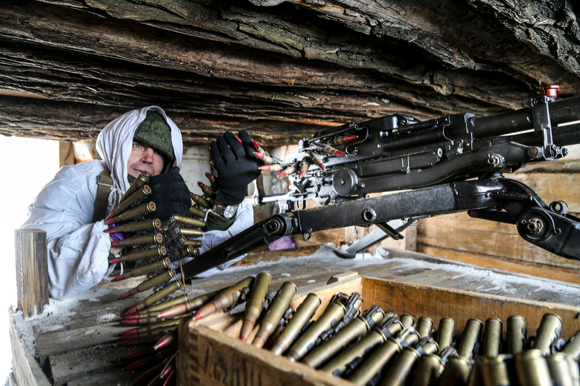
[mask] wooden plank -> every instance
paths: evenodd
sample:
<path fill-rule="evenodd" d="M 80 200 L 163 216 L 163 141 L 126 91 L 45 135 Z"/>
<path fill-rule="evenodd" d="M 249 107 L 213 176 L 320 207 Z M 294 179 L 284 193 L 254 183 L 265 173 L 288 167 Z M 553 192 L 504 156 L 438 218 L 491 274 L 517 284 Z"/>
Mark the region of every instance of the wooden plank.
<path fill-rule="evenodd" d="M 15 380 L 19 386 L 51 386 L 50 382 L 26 346 L 16 325 L 13 314 L 9 310 L 10 330 L 10 337 L 12 360 L 12 369 Z"/>
<path fill-rule="evenodd" d="M 433 285 L 452 278 L 458 275 L 457 273 L 448 271 L 441 269 L 437 269 L 430 271 L 423 271 L 419 273 L 401 277 L 395 281 L 410 283 L 421 284 L 429 284 Z"/>
<path fill-rule="evenodd" d="M 541 264 L 545 264 L 554 267 L 560 267 L 580 269 L 580 261 L 567 259 L 551 253 L 523 240 L 519 235 L 513 234 L 475 231 L 470 229 L 454 228 L 450 228 L 431 225 L 423 225 L 419 230 L 419 245 L 441 248 L 485 255 L 504 257 L 527 262 Z"/>
<path fill-rule="evenodd" d="M 575 188 L 580 177 L 580 173 L 522 173 L 510 175 L 510 177 L 527 185 L 538 194 L 545 202 L 549 204 L 554 201 L 562 200 L 568 203 L 570 212 L 580 213 L 580 192 Z"/>
<path fill-rule="evenodd" d="M 373 302 L 385 309 L 392 309 L 400 314 L 407 313 L 416 317 L 424 315 L 431 317 L 437 325 L 442 317 L 452 317 L 456 323 L 456 334 L 461 333 L 468 319 L 475 318 L 485 321 L 488 317 L 496 317 L 504 321 L 504 332 L 506 332 L 507 318 L 512 315 L 520 315 L 524 317 L 527 323 L 528 331 L 532 334 L 536 331 L 545 313 L 557 313 L 563 320 L 562 338 L 567 340 L 580 329 L 580 321 L 577 317 L 580 312 L 580 307 L 510 298 L 503 296 L 482 294 L 453 289 L 444 289 L 432 286 L 403 283 L 384 280 L 379 278 L 363 277 L 363 296 L 367 302 Z"/>
<path fill-rule="evenodd" d="M 577 269 L 569 268 L 557 267 L 518 260 L 514 260 L 494 256 L 435 247 L 420 244 L 417 251 L 429 255 L 436 256 L 455 261 L 463 262 L 489 268 L 496 269 L 530 275 L 548 279 L 580 284 L 580 276 Z"/>
<path fill-rule="evenodd" d="M 207 328 L 197 327 L 191 329 L 192 339 L 196 343 L 192 349 L 199 355 L 199 360 L 191 362 L 191 371 L 193 375 L 187 383 L 180 383 L 180 385 L 201 385 L 205 386 L 230 385 L 250 386 L 267 385 L 294 386 L 321 385 L 345 386 L 353 384 L 349 382 L 325 373 L 320 372 L 300 363 L 293 363 L 283 357 L 276 356 L 267 350 L 258 349 L 239 340 Z"/>
<path fill-rule="evenodd" d="M 15 230 L 16 273 L 17 297 L 17 302 L 18 306 L 23 312 L 24 317 L 28 317 L 42 313 L 44 306 L 49 304 L 48 275 L 48 268 L 46 240 L 46 232 L 41 230 L 27 229 Z"/>

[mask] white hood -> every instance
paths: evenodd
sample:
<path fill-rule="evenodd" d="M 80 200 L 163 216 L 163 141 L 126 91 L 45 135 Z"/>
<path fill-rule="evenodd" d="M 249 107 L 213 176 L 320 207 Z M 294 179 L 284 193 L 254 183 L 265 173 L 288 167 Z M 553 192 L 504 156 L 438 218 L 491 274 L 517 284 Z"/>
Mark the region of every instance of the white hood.
<path fill-rule="evenodd" d="M 116 205 L 122 196 L 128 189 L 130 185 L 127 179 L 127 164 L 132 151 L 132 146 L 134 134 L 138 126 L 146 117 L 146 113 L 150 110 L 158 113 L 163 116 L 171 129 L 171 136 L 175 159 L 173 166 L 181 167 L 183 148 L 181 132 L 173 121 L 167 117 L 164 111 L 160 107 L 154 106 L 150 106 L 130 111 L 117 118 L 106 126 L 100 133 L 97 138 L 96 145 L 96 149 L 110 171 L 114 186 L 109 197 L 109 206 L 112 207 Z"/>

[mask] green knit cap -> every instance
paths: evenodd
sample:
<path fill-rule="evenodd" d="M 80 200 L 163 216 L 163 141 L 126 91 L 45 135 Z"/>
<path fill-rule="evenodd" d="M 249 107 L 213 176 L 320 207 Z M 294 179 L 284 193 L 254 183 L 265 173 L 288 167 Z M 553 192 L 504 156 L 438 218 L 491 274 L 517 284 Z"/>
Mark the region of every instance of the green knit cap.
<path fill-rule="evenodd" d="M 133 140 L 149 146 L 162 153 L 172 164 L 175 159 L 171 137 L 171 129 L 163 117 L 157 113 L 152 111 L 148 111 L 145 120 L 140 123 L 135 132 Z"/>

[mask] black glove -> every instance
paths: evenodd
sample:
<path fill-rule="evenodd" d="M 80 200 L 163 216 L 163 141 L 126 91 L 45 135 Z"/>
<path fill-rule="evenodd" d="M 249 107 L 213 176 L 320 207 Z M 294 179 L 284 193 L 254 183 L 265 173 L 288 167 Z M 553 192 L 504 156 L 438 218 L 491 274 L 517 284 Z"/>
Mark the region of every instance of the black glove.
<path fill-rule="evenodd" d="M 216 201 L 226 205 L 236 205 L 242 202 L 246 196 L 247 185 L 256 179 L 260 174 L 258 159 L 254 155 L 255 149 L 252 144 L 252 141 L 247 131 L 243 130 L 238 133 L 242 143 L 240 143 L 233 133 L 228 131 L 221 137 L 211 143 L 211 156 L 218 174 L 216 181 L 217 189 Z"/>
<path fill-rule="evenodd" d="M 147 218 L 158 218 L 163 220 L 174 214 L 188 214 L 191 206 L 191 201 L 190 192 L 182 177 L 179 173 L 179 167 L 173 167 L 166 173 L 151 177 L 148 184 L 151 188 L 152 192 L 149 201 L 155 202 L 156 206 L 156 210 L 145 217 Z"/>

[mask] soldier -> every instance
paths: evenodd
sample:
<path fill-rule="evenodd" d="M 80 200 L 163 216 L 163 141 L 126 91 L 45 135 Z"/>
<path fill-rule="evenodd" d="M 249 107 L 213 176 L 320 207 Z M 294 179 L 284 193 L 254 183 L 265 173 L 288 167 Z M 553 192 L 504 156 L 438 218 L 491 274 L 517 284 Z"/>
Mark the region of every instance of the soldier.
<path fill-rule="evenodd" d="M 148 184 L 152 189 L 151 199 L 156 205 L 155 217 L 165 218 L 173 214 L 187 214 L 191 205 L 190 192 L 179 172 L 183 150 L 182 137 L 179 129 L 160 107 L 152 106 L 128 112 L 111 122 L 102 130 L 97 139 L 97 150 L 102 159 L 62 168 L 51 181 L 42 189 L 29 209 L 29 216 L 22 229 L 40 229 L 47 232 L 49 287 L 51 298 L 62 299 L 72 297 L 93 287 L 109 274 L 113 267 L 108 262 L 111 255 L 118 255 L 122 247 L 111 247 L 111 236 L 103 231 L 107 228 L 103 220 L 114 208 L 135 179 L 143 172 L 147 172 L 152 176 Z M 202 242 L 200 253 L 239 233 L 253 224 L 253 212 L 250 203 L 244 200 L 247 185 L 259 176 L 258 162 L 253 155 L 254 149 L 249 135 L 242 130 L 239 142 L 233 133 L 227 132 L 212 144 L 215 167 L 221 178 L 217 179 L 218 192 Z M 215 274 L 215 268 L 202 276 Z M 231 262 L 218 268 L 225 269 Z"/>

